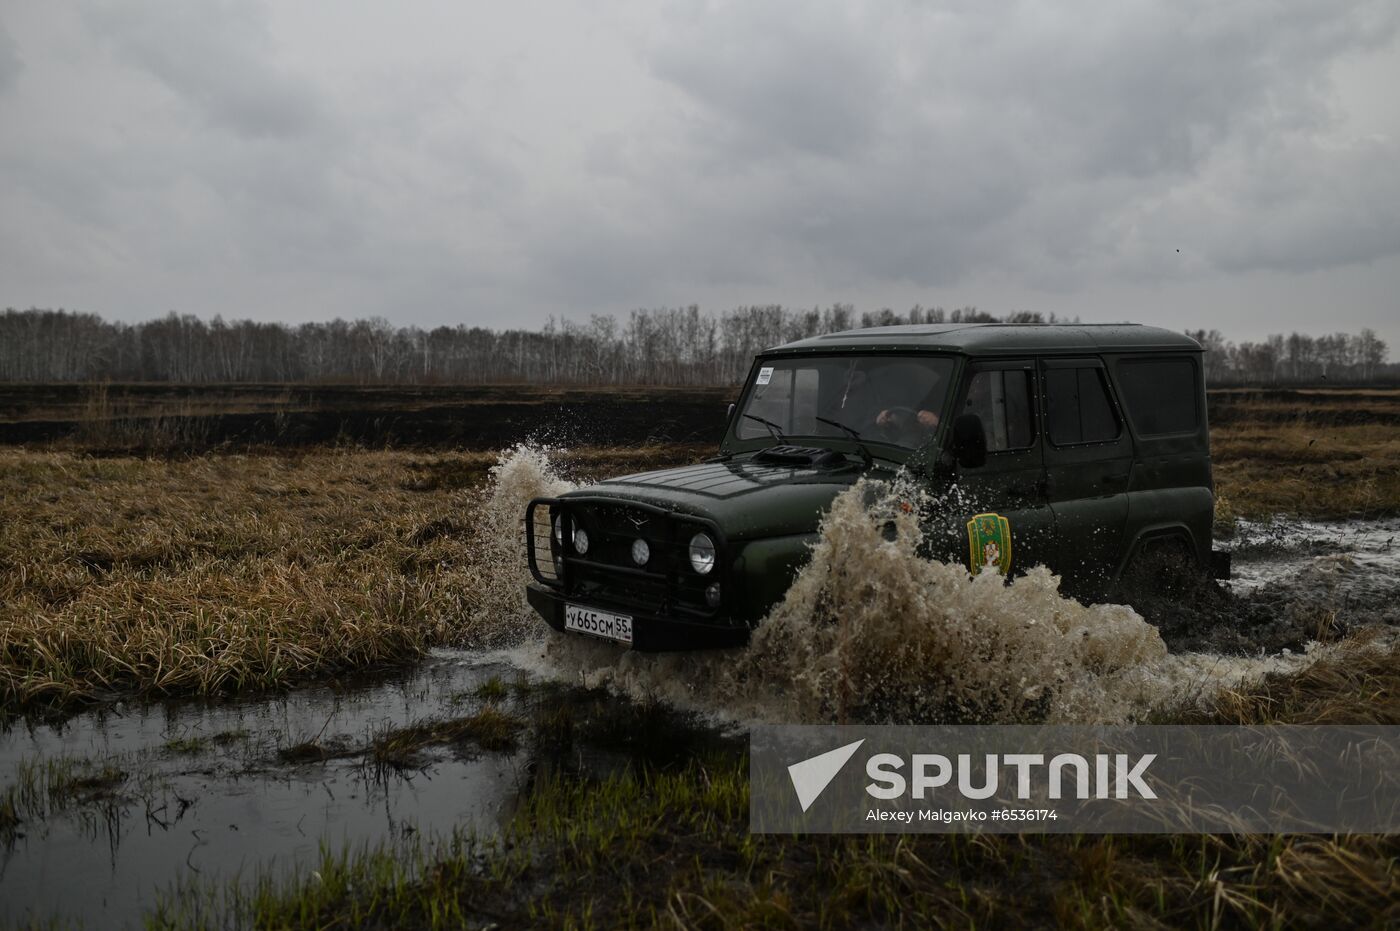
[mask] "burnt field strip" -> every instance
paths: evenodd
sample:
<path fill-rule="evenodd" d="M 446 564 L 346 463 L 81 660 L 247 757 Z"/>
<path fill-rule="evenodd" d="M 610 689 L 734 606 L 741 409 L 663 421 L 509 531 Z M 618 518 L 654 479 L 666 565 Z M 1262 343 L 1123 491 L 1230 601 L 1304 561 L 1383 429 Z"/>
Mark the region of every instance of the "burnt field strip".
<path fill-rule="evenodd" d="M 253 385 L 9 385 L 0 385 L 0 444 L 75 444 L 91 451 L 201 450 L 220 447 L 304 447 L 334 444 L 375 447 L 491 449 L 529 440 L 556 445 L 602 445 L 717 442 L 725 421 L 725 406 L 738 392 L 728 388 L 547 388 L 519 385 L 433 387 Z"/>
<path fill-rule="evenodd" d="M 201 451 L 214 448 L 301 447 L 335 444 L 373 447 L 487 449 L 504 447 L 528 438 L 553 445 L 627 445 L 669 443 L 717 443 L 724 429 L 726 404 L 737 397 L 739 388 L 566 388 L 519 385 L 457 386 L 364 386 L 261 384 L 72 384 L 0 385 L 0 445 L 58 444 L 79 446 L 89 451 Z M 1400 388 L 1326 388 L 1252 389 L 1226 388 L 1208 392 L 1209 413 L 1213 426 L 1336 427 L 1400 427 Z"/>

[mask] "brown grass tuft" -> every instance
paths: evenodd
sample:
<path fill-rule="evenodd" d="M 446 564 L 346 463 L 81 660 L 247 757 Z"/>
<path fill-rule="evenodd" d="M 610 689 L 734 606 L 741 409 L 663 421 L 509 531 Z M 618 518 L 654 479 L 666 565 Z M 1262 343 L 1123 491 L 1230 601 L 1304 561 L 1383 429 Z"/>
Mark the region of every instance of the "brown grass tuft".
<path fill-rule="evenodd" d="M 1242 689 L 1221 691 L 1208 710 L 1183 710 L 1172 723 L 1242 725 L 1285 724 L 1317 725 L 1400 725 L 1400 649 L 1382 647 L 1353 639 L 1342 652 L 1318 660 L 1296 673 L 1270 674 Z"/>
<path fill-rule="evenodd" d="M 76 453 L 0 450 L 0 710 L 64 704 L 124 695 L 202 695 L 255 691 L 384 668 L 413 660 L 434 644 L 471 642 L 481 572 L 469 562 L 479 503 L 475 484 L 496 457 L 481 453 L 420 454 L 333 450 L 293 456 L 211 455 L 188 459 L 90 458 Z M 581 451 L 563 457 L 565 466 L 582 476 L 640 469 L 691 456 L 694 448 Z M 442 481 L 442 476 L 462 474 L 472 479 Z"/>
<path fill-rule="evenodd" d="M 1212 449 L 1217 492 L 1227 506 L 1217 508 L 1217 527 L 1225 530 L 1236 516 L 1258 520 L 1278 515 L 1317 519 L 1371 517 L 1400 513 L 1400 425 L 1376 424 L 1342 426 L 1304 423 L 1270 424 L 1245 422 L 1212 429 Z"/>

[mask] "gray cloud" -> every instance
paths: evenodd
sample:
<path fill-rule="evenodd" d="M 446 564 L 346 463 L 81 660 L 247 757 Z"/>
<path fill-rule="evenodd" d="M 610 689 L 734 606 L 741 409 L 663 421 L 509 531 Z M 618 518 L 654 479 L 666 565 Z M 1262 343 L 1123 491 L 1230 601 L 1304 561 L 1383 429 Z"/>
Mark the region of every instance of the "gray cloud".
<path fill-rule="evenodd" d="M 766 150 L 734 144 L 727 161 L 689 179 L 697 186 L 761 170 L 764 155 L 782 161 L 759 199 L 738 198 L 733 217 L 743 228 L 786 226 L 788 242 L 826 267 L 946 286 L 980 267 L 1011 270 L 1053 286 L 1063 286 L 1068 262 L 1082 274 L 1137 274 L 1144 271 L 1118 233 L 1131 220 L 1156 222 L 1162 243 L 1189 238 L 1193 224 L 1209 220 L 1222 245 L 1206 262 L 1225 270 L 1272 263 L 1279 247 L 1237 248 L 1253 236 L 1252 184 L 1237 185 L 1230 162 L 1246 150 L 1268 156 L 1263 171 L 1286 188 L 1279 195 L 1293 206 L 1268 215 L 1286 224 L 1292 266 L 1299 269 L 1366 260 L 1393 249 L 1400 216 L 1368 210 L 1352 235 L 1338 237 L 1337 223 L 1312 223 L 1345 178 L 1372 183 L 1380 162 L 1358 150 L 1316 140 L 1340 118 L 1329 92 L 1328 70 L 1341 55 L 1394 40 L 1400 10 L 1385 4 L 1291 4 L 1287 7 L 1182 3 L 1147 10 L 1111 5 L 1051 21 L 1029 9 L 1022 18 L 984 4 L 950 10 L 908 6 L 897 16 L 813 15 L 813 4 L 793 2 L 778 14 L 774 4 L 746 5 L 724 17 L 709 9 L 674 19 L 654 60 L 656 73 L 699 106 L 699 122 L 688 135 L 700 147 L 705 139 L 768 141 Z M 774 29 L 776 23 L 812 21 L 828 28 Z M 1152 208 L 1162 197 L 1179 201 L 1170 212 Z M 1184 184 L 1200 195 L 1183 203 L 1176 193 Z M 803 159 L 802 154 L 828 157 L 827 164 Z"/>
<path fill-rule="evenodd" d="M 1162 4 L 859 4 L 852 2 L 704 2 L 528 9 L 329 2 L 278 5 L 184 0 L 135 5 L 86 1 L 19 7 L 0 37 L 0 113 L 21 131 L 0 137 L 0 210 L 13 221 L 0 229 L 0 304 L 68 304 L 132 317 L 176 309 L 278 318 L 381 314 L 402 322 L 535 323 L 549 313 L 577 315 L 680 302 L 811 301 L 989 303 L 997 299 L 1118 320 L 1135 293 L 1150 307 L 1173 288 L 1194 306 L 1166 324 L 1251 323 L 1240 284 L 1266 275 L 1269 295 L 1308 292 L 1287 282 L 1355 275 L 1357 326 L 1391 315 L 1400 236 L 1399 122 L 1377 88 L 1400 81 L 1400 8 L 1387 0 Z"/>
<path fill-rule="evenodd" d="M 0 22 L 0 93 L 4 92 L 7 88 L 14 84 L 23 68 L 23 63 L 13 38 Z"/>
<path fill-rule="evenodd" d="M 156 77 L 176 96 L 215 126 L 253 137 L 294 135 L 308 130 L 321 116 L 318 100 L 309 85 L 296 79 L 273 56 L 273 42 L 263 15 L 256 5 L 225 0 L 205 3 L 160 0 L 154 3 L 85 2 L 83 13 L 92 32 L 111 46 L 119 57 Z"/>

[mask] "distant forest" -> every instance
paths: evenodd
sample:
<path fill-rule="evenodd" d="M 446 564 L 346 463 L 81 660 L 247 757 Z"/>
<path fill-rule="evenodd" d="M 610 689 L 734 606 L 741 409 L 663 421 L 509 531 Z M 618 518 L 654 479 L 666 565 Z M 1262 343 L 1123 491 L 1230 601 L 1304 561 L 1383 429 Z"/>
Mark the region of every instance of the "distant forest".
<path fill-rule="evenodd" d="M 110 381 L 199 383 L 250 382 L 424 384 L 526 383 L 588 385 L 728 385 L 741 381 L 755 352 L 783 342 L 856 327 L 930 323 L 995 322 L 1046 324 L 1066 321 L 1025 311 L 999 317 L 967 307 L 950 311 L 917 306 L 902 315 L 889 309 L 857 314 L 851 305 L 836 304 L 824 309 L 801 310 L 777 306 L 742 307 L 712 315 L 695 307 L 633 311 L 625 319 L 597 314 L 586 323 L 552 320 L 542 329 L 493 329 L 473 326 L 397 327 L 382 318 L 292 325 L 176 315 L 134 324 L 106 321 L 94 314 L 42 309 L 7 310 L 0 317 L 0 382 Z M 1372 329 L 1356 333 L 1273 335 L 1260 342 L 1228 342 L 1218 330 L 1187 331 L 1206 348 L 1207 379 L 1213 384 L 1400 381 L 1400 366 L 1388 364 L 1388 347 Z"/>

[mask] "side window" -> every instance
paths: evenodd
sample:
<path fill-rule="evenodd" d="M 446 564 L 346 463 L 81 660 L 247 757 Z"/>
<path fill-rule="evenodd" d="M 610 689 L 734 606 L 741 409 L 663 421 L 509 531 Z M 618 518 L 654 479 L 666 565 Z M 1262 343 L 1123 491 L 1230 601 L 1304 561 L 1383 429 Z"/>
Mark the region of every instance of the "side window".
<path fill-rule="evenodd" d="M 976 372 L 971 379 L 963 412 L 979 415 L 986 433 L 988 451 L 993 452 L 1027 448 L 1033 444 L 1035 435 L 1033 422 L 1032 383 L 1028 371 L 1017 369 Z"/>
<path fill-rule="evenodd" d="M 1102 369 L 1087 366 L 1080 368 L 1053 368 L 1046 372 L 1046 399 L 1047 429 L 1050 440 L 1057 446 L 1064 446 L 1113 440 L 1120 434 L 1120 428 L 1112 404 Z"/>
<path fill-rule="evenodd" d="M 1117 370 L 1125 407 L 1140 436 L 1151 436 L 1196 432 L 1199 423 L 1198 379 L 1193 361 L 1188 358 L 1126 359 L 1119 363 Z"/>

